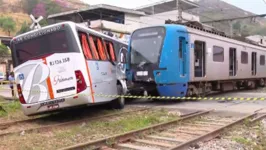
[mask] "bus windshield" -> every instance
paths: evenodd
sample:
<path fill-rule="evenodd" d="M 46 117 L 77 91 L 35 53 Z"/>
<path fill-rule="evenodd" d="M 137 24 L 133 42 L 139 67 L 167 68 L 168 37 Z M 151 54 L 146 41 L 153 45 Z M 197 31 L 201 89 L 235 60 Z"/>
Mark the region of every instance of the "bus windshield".
<path fill-rule="evenodd" d="M 130 46 L 131 56 L 130 61 L 131 59 L 131 64 L 150 63 L 158 63 L 160 52 L 165 34 L 165 29 L 162 27 L 151 27 L 153 28 L 149 28 L 141 29 L 133 33 Z"/>
<path fill-rule="evenodd" d="M 45 35 L 28 40 L 26 40 L 12 46 L 12 49 L 14 53 L 16 61 L 16 66 L 21 64 L 31 59 L 44 57 L 43 56 L 55 53 L 62 53 L 73 52 L 77 51 L 73 46 L 73 42 L 67 42 L 69 41 L 68 36 L 66 30 L 62 30 L 54 32 Z"/>

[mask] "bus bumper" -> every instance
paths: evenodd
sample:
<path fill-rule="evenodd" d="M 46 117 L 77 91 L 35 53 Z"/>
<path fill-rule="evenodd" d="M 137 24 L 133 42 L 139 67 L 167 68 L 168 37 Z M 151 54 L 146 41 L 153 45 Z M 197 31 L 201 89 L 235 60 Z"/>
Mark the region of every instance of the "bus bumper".
<path fill-rule="evenodd" d="M 81 105 L 85 105 L 89 103 L 91 103 L 91 97 L 88 93 L 90 92 L 89 88 L 78 94 L 62 98 L 52 99 L 54 100 L 49 100 L 31 104 L 22 104 L 22 109 L 24 114 L 28 116 L 37 115 L 54 111 L 58 111 L 62 109 L 73 107 Z"/>

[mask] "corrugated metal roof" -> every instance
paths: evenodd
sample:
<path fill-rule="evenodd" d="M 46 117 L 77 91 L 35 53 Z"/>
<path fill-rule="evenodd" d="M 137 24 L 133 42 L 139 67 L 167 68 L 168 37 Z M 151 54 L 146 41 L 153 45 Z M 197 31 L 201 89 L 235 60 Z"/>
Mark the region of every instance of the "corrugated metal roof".
<path fill-rule="evenodd" d="M 144 12 L 131 9 L 124 8 L 110 5 L 104 4 L 100 4 L 96 5 L 91 5 L 87 8 L 86 9 L 82 9 L 70 11 L 59 13 L 51 15 L 48 16 L 49 20 L 51 18 L 62 16 L 63 16 L 79 12 L 91 11 L 97 9 L 105 9 L 121 12 L 132 14 L 133 14 L 137 15 L 142 16 L 146 14 Z"/>
<path fill-rule="evenodd" d="M 147 5 L 142 6 L 135 9 L 136 10 L 141 11 L 145 11 L 143 12 L 149 13 L 151 11 L 155 11 L 155 15 L 157 12 L 156 13 L 156 8 L 159 12 L 158 13 L 165 12 L 171 10 L 177 9 L 177 6 L 178 0 L 163 0 L 158 2 L 157 2 Z M 199 5 L 189 0 L 179 0 L 179 4 L 181 5 L 182 10 L 186 10 L 196 8 L 200 7 L 199 6 Z"/>
<path fill-rule="evenodd" d="M 6 36 L 0 35 L 0 39 L 4 40 L 2 39 L 8 40 L 14 38 L 10 36 Z"/>

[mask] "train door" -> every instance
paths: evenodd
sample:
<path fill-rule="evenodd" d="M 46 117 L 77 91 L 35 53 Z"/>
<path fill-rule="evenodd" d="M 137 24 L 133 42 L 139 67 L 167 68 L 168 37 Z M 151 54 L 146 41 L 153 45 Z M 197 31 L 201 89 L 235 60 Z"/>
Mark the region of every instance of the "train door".
<path fill-rule="evenodd" d="M 194 56 L 194 73 L 195 77 L 204 77 L 206 74 L 206 68 L 205 70 L 206 66 L 205 59 L 206 59 L 205 52 L 206 46 L 205 42 L 199 41 L 195 41 Z"/>
<path fill-rule="evenodd" d="M 185 58 L 186 54 L 186 41 L 185 37 L 179 37 L 179 66 L 180 76 L 183 77 L 185 76 L 186 72 L 186 56 Z"/>
<path fill-rule="evenodd" d="M 252 52 L 252 58 L 251 63 L 252 61 L 251 66 L 251 71 L 253 76 L 255 76 L 257 72 L 257 53 L 256 52 Z"/>
<path fill-rule="evenodd" d="M 229 48 L 229 76 L 236 76 L 237 67 L 236 69 L 237 65 L 237 62 L 236 57 L 237 59 L 236 54 L 236 49 L 234 48 Z"/>

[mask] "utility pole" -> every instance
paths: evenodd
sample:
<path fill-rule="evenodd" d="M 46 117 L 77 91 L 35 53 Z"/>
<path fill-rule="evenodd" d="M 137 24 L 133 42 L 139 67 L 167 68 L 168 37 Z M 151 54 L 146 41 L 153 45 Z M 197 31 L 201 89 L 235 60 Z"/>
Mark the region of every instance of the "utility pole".
<path fill-rule="evenodd" d="M 176 0 L 176 3 L 177 7 L 176 5 L 178 12 L 177 17 L 177 21 L 180 21 L 181 23 L 182 19 L 182 8 L 180 2 L 180 0 Z"/>
<path fill-rule="evenodd" d="M 233 37 L 233 25 L 232 21 L 228 21 L 230 28 L 230 36 Z"/>

